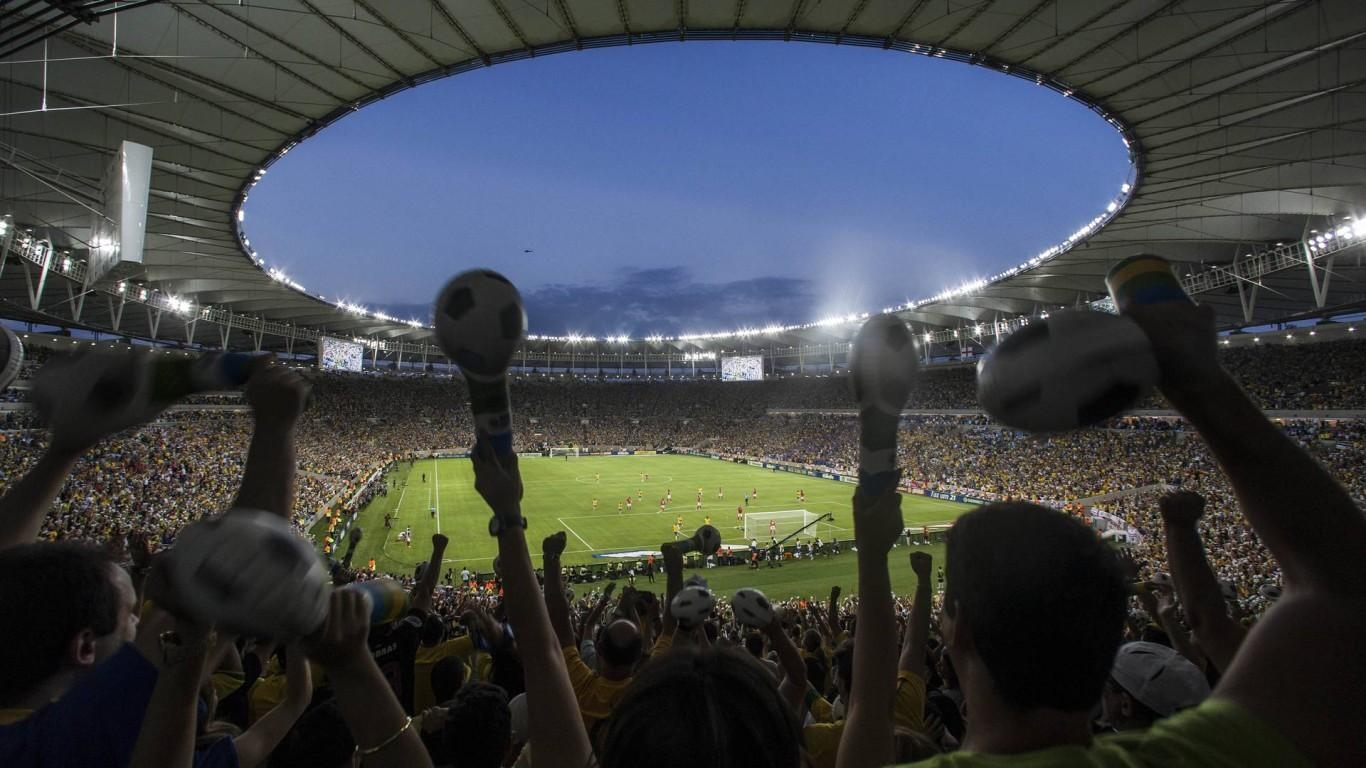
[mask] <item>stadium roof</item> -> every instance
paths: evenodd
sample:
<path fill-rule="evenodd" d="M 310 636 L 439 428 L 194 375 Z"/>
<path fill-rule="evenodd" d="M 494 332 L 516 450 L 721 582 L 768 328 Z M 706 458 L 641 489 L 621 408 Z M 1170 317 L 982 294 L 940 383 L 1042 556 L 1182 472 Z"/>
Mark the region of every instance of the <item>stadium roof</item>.
<path fill-rule="evenodd" d="M 935 340 L 992 333 L 992 323 L 1104 298 L 1103 274 L 1119 258 L 1153 252 L 1176 262 L 1189 287 L 1218 308 L 1225 328 L 1366 306 L 1361 245 L 1366 226 L 1345 219 L 1366 214 L 1366 6 L 1358 0 L 1250 2 L 1243 0 L 595 0 L 183 0 L 161 3 L 27 2 L 0 7 L 0 215 L 52 242 L 59 252 L 48 268 L 16 238 L 0 278 L 0 308 L 6 316 L 214 345 L 282 347 L 328 335 L 402 342 L 409 354 L 431 342 L 429 329 L 321 301 L 269 268 L 269 254 L 254 255 L 239 225 L 238 209 L 256 180 L 288 150 L 346 114 L 404 88 L 502 62 L 596 47 L 698 39 L 742 39 L 825 42 L 952 59 L 1025 78 L 1088 105 L 1130 144 L 1137 175 L 1109 210 L 1048 254 L 1018 254 L 1023 265 L 996 278 L 897 309 Z M 121 269 L 86 295 L 78 281 L 104 169 L 125 138 L 155 149 L 145 264 Z M 846 340 L 852 324 L 814 319 L 809 327 L 756 329 L 749 340 L 775 346 Z M 632 340 L 655 349 L 714 350 L 728 337 Z M 984 195 L 982 216 L 1011 203 Z"/>

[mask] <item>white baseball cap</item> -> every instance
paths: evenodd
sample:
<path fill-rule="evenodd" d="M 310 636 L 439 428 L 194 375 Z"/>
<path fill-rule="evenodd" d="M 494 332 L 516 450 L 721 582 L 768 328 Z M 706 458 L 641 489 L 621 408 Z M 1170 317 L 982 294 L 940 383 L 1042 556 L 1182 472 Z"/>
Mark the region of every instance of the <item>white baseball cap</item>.
<path fill-rule="evenodd" d="M 1197 705 L 1209 695 L 1210 689 L 1206 678 L 1198 667 L 1169 647 L 1150 642 L 1141 641 L 1128 643 L 1120 647 L 1110 674 L 1115 682 L 1137 701 L 1163 717 L 1167 717 L 1181 710 Z"/>

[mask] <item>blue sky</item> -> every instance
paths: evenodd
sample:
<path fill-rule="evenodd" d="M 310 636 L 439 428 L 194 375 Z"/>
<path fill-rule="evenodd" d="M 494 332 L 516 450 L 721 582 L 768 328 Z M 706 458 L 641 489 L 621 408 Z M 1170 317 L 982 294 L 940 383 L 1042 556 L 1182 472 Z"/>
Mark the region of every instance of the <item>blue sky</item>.
<path fill-rule="evenodd" d="M 1126 179 L 1129 163 L 1117 133 L 1078 103 L 1024 81 L 956 63 L 899 53 L 811 44 L 698 42 L 639 46 L 559 55 L 482 69 L 403 93 L 351 115 L 300 146 L 271 168 L 246 205 L 245 229 L 262 257 L 317 293 L 428 320 L 430 301 L 446 278 L 468 267 L 483 266 L 503 271 L 523 289 L 533 332 L 644 336 L 809 321 L 833 313 L 874 310 L 1010 267 L 1055 243 L 1102 210 Z"/>

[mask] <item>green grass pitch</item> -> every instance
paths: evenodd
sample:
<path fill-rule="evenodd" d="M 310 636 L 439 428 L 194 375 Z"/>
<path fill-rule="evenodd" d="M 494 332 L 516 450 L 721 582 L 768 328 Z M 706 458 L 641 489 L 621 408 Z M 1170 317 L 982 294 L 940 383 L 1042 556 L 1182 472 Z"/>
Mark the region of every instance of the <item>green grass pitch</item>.
<path fill-rule="evenodd" d="M 672 540 L 674 518 L 682 516 L 684 536 L 690 536 L 709 516 L 727 544 L 739 550 L 746 546 L 734 514 L 748 492 L 759 491 L 747 510 L 757 512 L 804 509 L 815 514 L 833 513 L 833 521 L 822 521 L 814 530 L 824 541 L 853 539 L 850 503 L 854 485 L 699 457 L 669 455 L 525 458 L 520 463 L 525 489 L 523 512 L 529 521 L 528 540 L 537 563 L 541 538 L 561 529 L 568 535 L 565 565 L 612 562 L 601 556 L 614 552 L 657 551 L 660 543 Z M 445 568 L 488 571 L 498 548 L 486 531 L 490 512 L 474 490 L 472 467 L 467 459 L 425 459 L 396 467 L 389 476 L 391 492 L 374 500 L 357 518 L 365 534 L 352 560 L 358 566 L 374 557 L 379 570 L 393 573 L 408 572 L 431 555 L 431 534 L 439 532 L 449 537 Z M 855 555 L 847 549 L 839 556 L 787 562 L 780 568 L 717 567 L 704 572 L 710 585 L 724 594 L 742 586 L 754 586 L 777 599 L 793 596 L 823 596 L 837 583 L 850 595 L 857 586 Z M 903 513 L 908 527 L 948 523 L 972 506 L 917 496 L 904 496 Z M 893 586 L 900 592 L 909 592 L 915 585 L 905 561 L 907 548 L 893 549 Z M 399 531 L 412 526 L 412 547 L 397 539 Z M 659 501 L 671 490 L 673 500 L 666 513 L 659 513 Z M 936 564 L 942 563 L 942 545 L 919 547 L 934 554 Z M 618 513 L 616 504 L 631 495 L 634 507 Z M 398 513 L 391 530 L 384 529 L 384 514 Z M 797 527 L 791 522 L 779 529 L 779 538 Z M 696 509 L 697 488 L 702 488 L 703 507 Z M 797 502 L 797 490 L 804 490 L 806 502 Z M 759 540 L 767 541 L 766 522 Z M 656 588 L 663 589 L 662 574 Z"/>

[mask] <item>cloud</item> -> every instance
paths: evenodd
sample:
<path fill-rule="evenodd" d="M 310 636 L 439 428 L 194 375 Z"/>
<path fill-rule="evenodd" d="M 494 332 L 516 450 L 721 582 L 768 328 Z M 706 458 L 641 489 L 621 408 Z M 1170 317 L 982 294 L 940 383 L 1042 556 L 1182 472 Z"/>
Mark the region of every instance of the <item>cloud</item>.
<path fill-rule="evenodd" d="M 741 327 L 807 322 L 816 317 L 819 294 L 810 280 L 785 276 L 763 276 L 724 282 L 699 282 L 685 266 L 622 270 L 615 280 L 608 282 L 547 284 L 524 293 L 531 332 L 556 335 L 572 332 L 600 336 L 624 334 L 636 338 L 656 333 L 668 335 L 691 332 L 726 331 Z M 398 317 L 430 318 L 430 304 L 395 303 L 381 306 L 382 310 Z"/>

